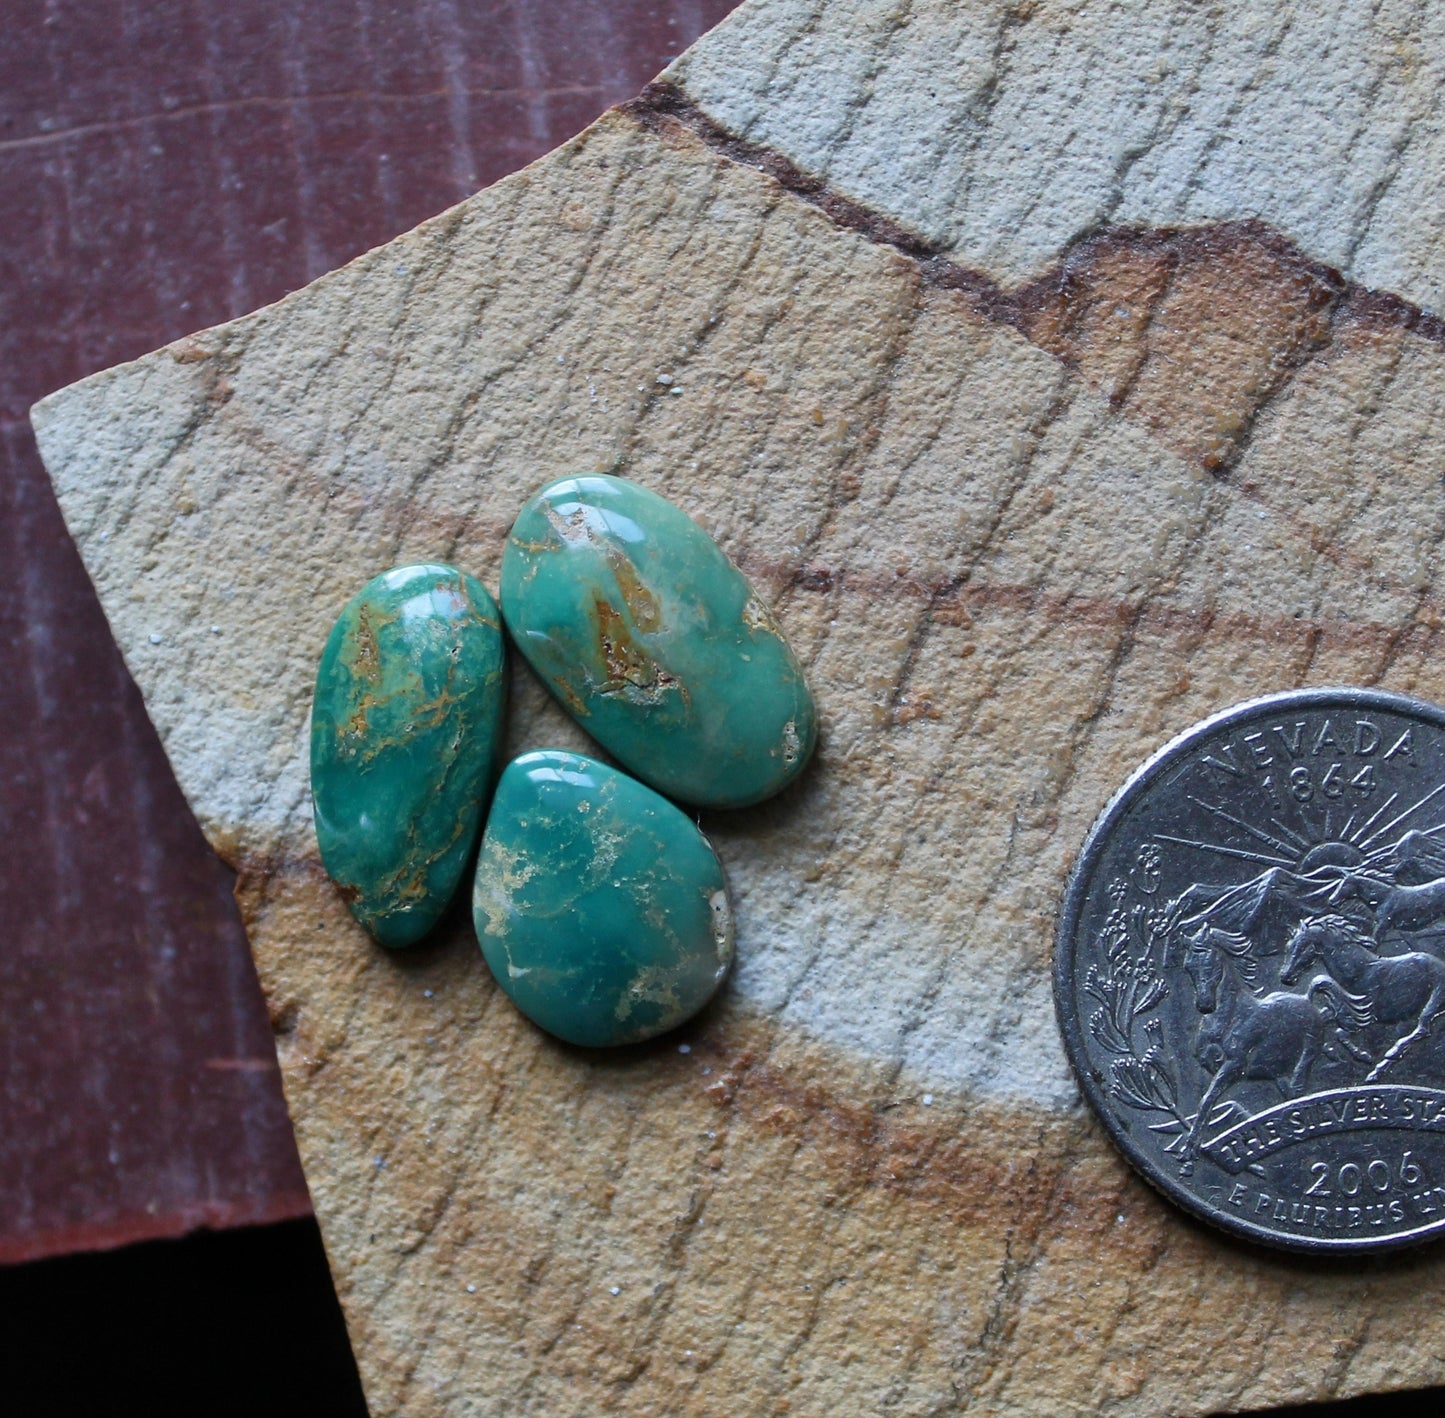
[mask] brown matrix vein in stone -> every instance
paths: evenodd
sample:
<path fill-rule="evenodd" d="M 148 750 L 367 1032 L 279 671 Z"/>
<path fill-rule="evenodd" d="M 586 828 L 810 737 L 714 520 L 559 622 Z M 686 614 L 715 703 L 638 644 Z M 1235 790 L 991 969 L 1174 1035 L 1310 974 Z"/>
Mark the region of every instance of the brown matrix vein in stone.
<path fill-rule="evenodd" d="M 659 136 L 672 124 L 687 128 L 716 153 L 767 174 L 787 191 L 821 210 L 833 223 L 914 260 L 926 285 L 962 293 L 986 317 L 1014 328 L 1073 368 L 1126 416 L 1145 425 L 1164 443 L 1219 476 L 1238 464 L 1259 415 L 1308 361 L 1332 348 L 1342 327 L 1409 332 L 1445 349 L 1445 321 L 1392 293 L 1366 289 L 1304 253 L 1283 235 L 1258 220 L 1177 228 L 1110 228 L 1081 235 L 1053 269 L 1008 291 L 987 275 L 946 258 L 940 247 L 895 220 L 835 190 L 779 153 L 727 131 L 675 84 L 661 80 L 621 109 Z"/>

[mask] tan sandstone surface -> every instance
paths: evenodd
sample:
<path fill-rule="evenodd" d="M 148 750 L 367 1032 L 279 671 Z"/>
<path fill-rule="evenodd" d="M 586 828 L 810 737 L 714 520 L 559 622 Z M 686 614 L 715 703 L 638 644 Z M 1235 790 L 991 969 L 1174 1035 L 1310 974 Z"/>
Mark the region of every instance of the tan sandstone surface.
<path fill-rule="evenodd" d="M 756 0 L 683 57 L 660 85 L 539 163 L 272 307 L 61 391 L 33 416 L 67 519 L 190 803 L 215 847 L 234 864 L 301 1150 L 373 1414 L 1190 1414 L 1445 1380 L 1445 1256 L 1437 1247 L 1369 1262 L 1304 1262 L 1233 1243 L 1191 1222 L 1134 1178 L 1080 1102 L 1057 1037 L 1049 990 L 1050 939 L 1065 875 L 1091 821 L 1126 774 L 1177 730 L 1247 695 L 1304 684 L 1378 684 L 1440 700 L 1445 443 L 1445 247 L 1441 219 L 1445 13 L 1424 3 L 1247 5 Z M 334 614 L 366 577 L 405 559 L 453 559 L 493 585 L 509 520 L 540 481 L 580 469 L 623 473 L 673 498 L 711 530 L 771 603 L 808 668 L 824 726 L 817 762 L 793 790 L 758 809 L 704 816 L 736 896 L 739 965 L 720 1003 L 681 1035 L 612 1056 L 560 1047 L 521 1019 L 489 978 L 462 910 L 437 945 L 400 958 L 369 945 L 320 872 L 309 815 L 305 746 L 311 676 Z M 514 748 L 586 742 L 520 671 L 509 733 Z"/>

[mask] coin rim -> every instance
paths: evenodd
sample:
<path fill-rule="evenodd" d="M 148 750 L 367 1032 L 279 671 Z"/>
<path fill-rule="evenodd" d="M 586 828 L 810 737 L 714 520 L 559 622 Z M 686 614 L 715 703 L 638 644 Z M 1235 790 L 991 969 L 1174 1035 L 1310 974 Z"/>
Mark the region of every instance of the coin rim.
<path fill-rule="evenodd" d="M 1109 1105 L 1100 1084 L 1092 1077 L 1078 1010 L 1072 945 L 1090 881 L 1113 831 L 1163 767 L 1180 757 L 1187 748 L 1223 727 L 1275 712 L 1281 707 L 1310 708 L 1332 705 L 1353 709 L 1372 708 L 1421 717 L 1445 733 L 1445 709 L 1414 696 L 1368 688 L 1334 686 L 1278 692 L 1239 702 L 1192 724 L 1149 756 L 1111 797 L 1089 830 L 1067 880 L 1055 938 L 1053 988 L 1056 1016 L 1070 1066 L 1089 1105 L 1122 1156 L 1162 1195 L 1195 1217 L 1228 1234 L 1278 1249 L 1305 1254 L 1376 1253 L 1421 1243 L 1445 1232 L 1445 1215 L 1433 1223 L 1381 1237 L 1314 1239 L 1273 1232 L 1247 1219 L 1230 1216 L 1182 1187 L 1149 1158 L 1136 1155 L 1132 1140 Z"/>

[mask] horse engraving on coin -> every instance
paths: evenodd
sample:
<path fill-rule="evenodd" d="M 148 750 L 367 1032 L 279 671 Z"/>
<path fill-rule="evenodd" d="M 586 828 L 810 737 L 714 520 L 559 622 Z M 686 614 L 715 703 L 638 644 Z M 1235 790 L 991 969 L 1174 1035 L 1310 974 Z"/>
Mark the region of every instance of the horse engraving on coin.
<path fill-rule="evenodd" d="M 1155 755 L 1122 789 L 1092 829 L 1070 881 L 1059 931 L 1054 985 L 1062 1032 L 1086 1095 L 1125 1154 L 1167 1195 L 1211 1222 L 1253 1239 L 1302 1250 L 1374 1249 L 1425 1239 L 1445 1225 L 1445 710 L 1395 694 L 1343 689 L 1299 691 L 1242 704 L 1196 726 Z"/>

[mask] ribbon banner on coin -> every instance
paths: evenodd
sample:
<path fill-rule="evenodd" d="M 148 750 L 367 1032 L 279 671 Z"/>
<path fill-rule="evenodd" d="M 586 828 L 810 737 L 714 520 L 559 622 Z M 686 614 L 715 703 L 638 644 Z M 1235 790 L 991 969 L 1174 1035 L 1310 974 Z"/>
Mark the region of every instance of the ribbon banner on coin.
<path fill-rule="evenodd" d="M 1119 792 L 1090 832 L 1068 888 L 1058 936 L 1055 987 L 1062 1033 L 1086 1095 L 1125 1155 L 1166 1195 L 1210 1222 L 1255 1240 L 1299 1250 L 1375 1249 L 1424 1239 L 1445 1226 L 1445 710 L 1377 690 L 1303 690 L 1245 703 L 1194 726 L 1148 761 Z"/>

